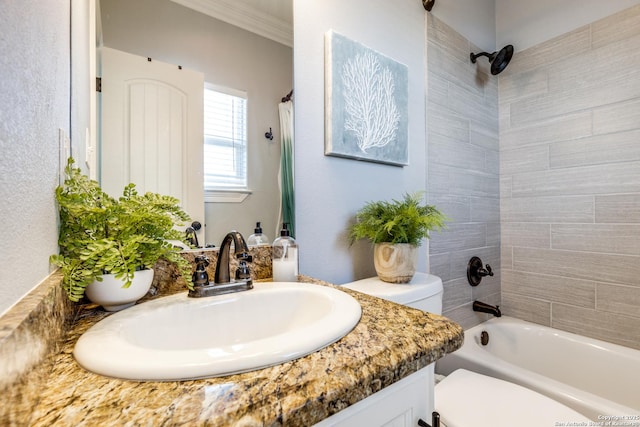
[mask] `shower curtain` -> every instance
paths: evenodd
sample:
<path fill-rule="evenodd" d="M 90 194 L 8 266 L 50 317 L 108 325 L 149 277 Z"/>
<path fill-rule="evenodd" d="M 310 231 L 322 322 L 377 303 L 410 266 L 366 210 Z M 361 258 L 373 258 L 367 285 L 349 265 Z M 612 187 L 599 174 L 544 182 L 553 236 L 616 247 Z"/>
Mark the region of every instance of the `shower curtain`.
<path fill-rule="evenodd" d="M 278 231 L 283 223 L 287 223 L 292 237 L 295 237 L 295 212 L 294 189 L 294 150 L 293 145 L 294 141 L 293 130 L 293 107 L 291 99 L 279 104 L 279 109 L 281 136 L 281 155 L 279 177 L 279 183 L 281 200 L 280 207 L 279 223 L 276 229 Z M 280 236 L 277 232 L 276 237 Z"/>

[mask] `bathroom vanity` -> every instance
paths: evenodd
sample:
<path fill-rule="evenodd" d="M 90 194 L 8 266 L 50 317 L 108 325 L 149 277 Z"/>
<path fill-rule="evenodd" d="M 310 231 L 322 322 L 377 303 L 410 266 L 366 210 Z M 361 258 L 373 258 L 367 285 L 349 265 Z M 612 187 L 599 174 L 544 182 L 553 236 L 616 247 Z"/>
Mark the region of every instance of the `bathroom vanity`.
<path fill-rule="evenodd" d="M 116 379 L 91 373 L 78 366 L 71 353 L 79 336 L 91 326 L 109 314 L 92 306 L 87 306 L 76 318 L 59 351 L 48 361 L 51 365 L 46 385 L 39 390 L 24 424 L 35 426 L 64 425 L 204 425 L 220 426 L 237 425 L 251 426 L 288 425 L 292 426 L 339 425 L 341 420 L 347 425 L 358 425 L 368 419 L 379 425 L 393 421 L 397 414 L 410 420 L 404 412 L 416 405 L 422 405 L 424 410 L 431 411 L 432 373 L 429 364 L 462 346 L 463 332 L 459 325 L 443 317 L 398 305 L 350 290 L 343 289 L 357 299 L 362 308 L 362 319 L 351 332 L 335 343 L 307 356 L 282 364 L 250 372 L 221 377 L 187 381 L 141 382 Z M 308 279 L 307 281 L 327 286 L 333 285 Z M 395 415 L 385 408 L 385 403 L 395 410 Z M 207 325 L 193 325 L 205 329 Z"/>

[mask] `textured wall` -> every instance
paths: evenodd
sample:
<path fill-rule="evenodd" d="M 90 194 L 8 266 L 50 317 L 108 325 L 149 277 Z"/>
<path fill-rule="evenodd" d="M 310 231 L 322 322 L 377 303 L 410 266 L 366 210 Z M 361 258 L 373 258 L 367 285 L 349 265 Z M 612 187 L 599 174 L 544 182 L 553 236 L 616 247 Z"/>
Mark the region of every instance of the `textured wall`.
<path fill-rule="evenodd" d="M 488 73 L 488 62 L 481 58 L 475 66 L 469 61 L 469 53 L 479 51 L 473 44 L 446 24 L 429 14 L 427 24 L 427 62 L 428 199 L 451 218 L 446 231 L 432 234 L 429 255 L 431 272 L 441 277 L 444 284 L 443 313 L 467 328 L 487 319 L 487 315 L 473 312 L 471 306 L 474 298 L 493 304 L 500 304 L 500 263 L 498 125 L 498 80 Z M 467 263 L 472 256 L 479 256 L 494 269 L 495 277 L 486 277 L 478 287 L 470 287 L 466 275 Z"/>
<path fill-rule="evenodd" d="M 70 53 L 69 46 L 70 39 L 69 0 L 10 0 L 2 2 L 0 18 L 0 149 L 0 216 L 2 223 L 0 230 L 0 313 L 2 313 L 49 274 L 48 256 L 57 251 L 57 217 L 54 199 L 54 189 L 58 183 L 58 129 L 62 128 L 69 134 Z"/>
<path fill-rule="evenodd" d="M 516 317 L 640 349 L 640 19 L 640 5 L 626 10 L 516 54 L 512 63 L 500 78 L 500 149 L 503 312 Z"/>

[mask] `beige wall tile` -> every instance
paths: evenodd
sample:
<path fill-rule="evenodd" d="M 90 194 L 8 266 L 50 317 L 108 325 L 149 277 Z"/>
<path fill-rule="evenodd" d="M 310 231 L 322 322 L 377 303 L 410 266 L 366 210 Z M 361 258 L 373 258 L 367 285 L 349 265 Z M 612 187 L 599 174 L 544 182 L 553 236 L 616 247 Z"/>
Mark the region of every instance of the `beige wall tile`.
<path fill-rule="evenodd" d="M 501 261 L 503 312 L 524 319 L 558 328 L 640 349 L 640 161 L 640 4 L 565 35 L 517 53 L 507 70 L 500 75 L 499 112 L 500 133 Z"/>
<path fill-rule="evenodd" d="M 592 46 L 596 48 L 640 35 L 640 5 L 622 11 L 610 16 L 597 21 L 591 25 L 592 29 Z"/>
<path fill-rule="evenodd" d="M 594 196 L 564 196 L 562 197 L 514 197 L 509 199 L 503 198 L 501 201 L 501 221 L 506 223 L 511 222 L 532 222 L 553 223 L 590 222 L 594 221 Z"/>
<path fill-rule="evenodd" d="M 494 272 L 494 276 L 488 276 L 484 277 L 479 285 L 472 287 L 465 278 L 466 284 L 471 290 L 472 296 L 472 300 L 478 300 L 489 303 L 493 305 L 500 305 L 501 301 L 496 299 L 496 295 L 500 295 L 501 291 L 501 270 L 499 270 Z"/>
<path fill-rule="evenodd" d="M 511 294 L 513 299 L 518 295 L 553 302 L 557 302 L 594 309 L 596 305 L 596 282 L 587 280 L 575 279 L 550 275 L 504 269 L 504 265 L 501 271 L 502 277 L 502 290 Z"/>
<path fill-rule="evenodd" d="M 452 280 L 443 283 L 443 311 L 448 311 L 468 304 L 472 297 L 472 288 L 465 277 Z"/>
<path fill-rule="evenodd" d="M 430 253 L 429 258 L 429 273 L 440 277 L 443 282 L 445 282 L 452 279 L 451 270 L 450 253 L 434 254 Z"/>
<path fill-rule="evenodd" d="M 550 168 L 564 168 L 578 166 L 593 165 L 624 162 L 640 160 L 640 130 L 631 131 L 602 135 L 550 144 L 549 162 Z M 639 109 L 637 126 L 640 127 L 640 107 Z"/>
<path fill-rule="evenodd" d="M 449 109 L 438 106 L 431 106 L 428 111 L 428 126 L 427 130 L 429 134 L 429 141 L 435 135 L 442 135 L 455 140 L 463 142 L 467 142 L 470 140 L 469 121 L 465 119 L 455 116 Z"/>
<path fill-rule="evenodd" d="M 594 338 L 626 346 L 633 348 L 640 349 L 640 318 L 626 316 L 561 304 L 553 304 L 552 311 L 552 327 Z"/>
<path fill-rule="evenodd" d="M 474 145 L 489 149 L 499 151 L 499 136 L 496 128 L 492 126 L 491 127 L 472 121 L 470 121 L 470 127 L 469 142 Z"/>
<path fill-rule="evenodd" d="M 500 253 L 501 255 L 501 269 L 513 269 L 513 248 L 510 246 L 503 245 L 502 244 Z"/>
<path fill-rule="evenodd" d="M 518 295 L 503 291 L 502 294 L 502 305 L 500 308 L 503 315 L 514 317 L 535 323 L 547 326 L 551 326 L 551 304 L 550 302 Z"/>
<path fill-rule="evenodd" d="M 500 176 L 499 184 L 500 188 L 500 196 L 501 204 L 502 206 L 502 201 L 507 198 L 511 198 L 512 196 L 511 188 L 512 186 L 512 177 L 510 176 Z"/>
<path fill-rule="evenodd" d="M 427 104 L 428 160 L 428 199 L 452 217 L 445 232 L 432 234 L 429 251 L 431 272 L 440 275 L 445 283 L 444 302 L 445 313 L 468 328 L 488 318 L 483 315 L 478 315 L 471 310 L 472 290 L 466 279 L 466 266 L 472 255 L 481 256 L 485 262 L 492 264 L 498 273 L 500 264 L 499 193 L 499 171 L 498 80 L 488 74 L 488 61 L 470 64 L 469 53 L 475 49 L 465 38 L 432 16 L 427 16 L 427 77 L 428 85 Z M 500 300 L 499 279 L 486 287 L 487 297 Z"/>
<path fill-rule="evenodd" d="M 640 225 L 634 224 L 553 224 L 551 227 L 551 248 L 576 251 L 598 252 L 612 254 L 623 254 L 640 256 Z M 636 272 L 640 273 L 640 264 Z"/>
<path fill-rule="evenodd" d="M 459 196 L 442 193 L 430 193 L 428 199 L 428 204 L 434 205 L 452 221 L 458 223 L 471 221 L 471 204 L 468 196 Z"/>
<path fill-rule="evenodd" d="M 444 231 L 431 234 L 430 245 L 430 253 L 436 254 L 446 252 L 450 252 L 468 248 L 482 247 L 486 246 L 486 226 L 482 223 L 450 223 Z"/>
<path fill-rule="evenodd" d="M 501 150 L 506 150 L 524 147 L 529 145 L 544 144 L 556 141 L 570 140 L 592 135 L 592 113 L 590 112 L 580 112 L 548 120 L 541 120 L 535 123 L 520 127 L 513 127 L 500 133 L 500 144 Z"/>
<path fill-rule="evenodd" d="M 494 223 L 498 223 L 500 219 L 500 202 L 497 196 L 491 197 L 470 197 L 471 209 L 471 222 Z"/>
<path fill-rule="evenodd" d="M 598 223 L 640 223 L 640 194 L 614 194 L 612 195 L 601 195 L 595 197 L 595 221 Z"/>
<path fill-rule="evenodd" d="M 595 280 L 603 282 L 626 284 L 633 286 L 640 286 L 638 279 L 640 271 L 640 257 L 636 256 L 608 254 L 547 249 L 525 248 L 513 247 L 513 269 L 518 271 L 547 274 L 587 280 Z"/>
<path fill-rule="evenodd" d="M 514 73 L 504 76 L 500 75 L 499 80 L 500 95 L 499 104 L 507 103 L 532 96 L 546 93 L 548 90 L 548 70 L 544 68 L 540 69 L 535 69 L 519 73 Z"/>
<path fill-rule="evenodd" d="M 561 60 L 565 60 L 570 57 L 579 55 L 589 50 L 591 45 L 591 38 L 589 26 L 585 26 L 520 52 L 518 51 L 505 71 L 509 75 L 522 72 L 526 72 L 539 67 L 543 68 Z"/>
<path fill-rule="evenodd" d="M 501 227 L 501 241 L 503 246 L 512 246 L 536 248 L 545 248 L 547 249 L 551 247 L 550 231 L 551 225 L 543 223 L 502 222 Z"/>
<path fill-rule="evenodd" d="M 630 162 L 628 163 L 620 163 L 561 169 L 548 171 L 519 174 L 513 176 L 512 191 L 513 197 L 564 196 L 640 192 L 640 162 Z"/>
<path fill-rule="evenodd" d="M 517 149 L 507 150 L 500 151 L 500 173 L 504 175 L 545 170 L 549 169 L 549 147 L 546 143 L 545 145 L 534 146 Z"/>
<path fill-rule="evenodd" d="M 472 302 L 470 302 L 462 306 L 449 310 L 443 312 L 443 315 L 456 322 L 462 326 L 465 330 L 473 327 L 489 319 L 491 317 L 487 314 L 481 313 L 477 313 L 472 310 Z"/>
<path fill-rule="evenodd" d="M 447 193 L 455 195 L 486 196 L 493 196 L 498 194 L 499 190 L 499 180 L 498 175 L 449 167 L 431 163 L 429 166 L 429 181 L 428 183 L 430 190 L 439 193 Z"/>
<path fill-rule="evenodd" d="M 511 123 L 512 127 L 531 125 L 544 120 L 567 115 L 608 104 L 630 100 L 640 96 L 640 69 L 619 76 L 617 80 L 613 80 L 599 84 L 595 83 L 591 86 L 577 87 L 568 88 L 564 90 L 531 97 L 514 102 L 510 104 Z"/>
<path fill-rule="evenodd" d="M 640 310 L 637 308 L 640 307 L 640 287 L 621 286 L 612 284 L 598 283 L 596 288 L 597 290 L 597 298 L 596 307 L 598 310 L 616 313 L 638 318 L 640 318 Z"/>
<path fill-rule="evenodd" d="M 640 99 L 634 99 L 629 101 L 612 104 L 593 109 L 593 130 L 594 134 L 610 134 L 610 133 L 636 129 L 640 128 Z"/>
<path fill-rule="evenodd" d="M 487 170 L 487 163 L 485 153 L 485 149 L 466 143 L 461 143 L 443 136 L 430 139 L 428 149 L 429 161 L 438 164 L 482 172 Z"/>
<path fill-rule="evenodd" d="M 640 65 L 640 50 L 636 49 L 640 41 L 640 37 L 634 37 L 618 41 L 614 44 L 588 51 L 583 54 L 559 61 L 549 67 L 549 80 L 548 85 L 549 93 L 576 92 L 588 92 L 597 87 L 605 87 L 610 86 L 612 82 L 620 82 L 621 87 L 629 87 L 633 85 L 633 81 L 627 80 L 637 74 L 637 69 Z M 597 102 L 598 98 L 593 100 Z"/>
<path fill-rule="evenodd" d="M 433 43 L 429 42 L 427 49 L 427 61 L 430 67 L 428 78 L 429 80 L 434 77 L 440 77 L 454 84 L 466 87 L 471 90 L 478 90 L 476 87 L 475 66 L 471 64 L 468 57 L 463 61 L 452 54 Z"/>
<path fill-rule="evenodd" d="M 469 62 L 469 56 L 471 47 L 469 41 L 463 36 L 439 19 L 435 18 L 431 14 L 427 14 L 427 38 L 428 42 L 436 45 L 439 49 L 444 50 L 461 62 Z"/>

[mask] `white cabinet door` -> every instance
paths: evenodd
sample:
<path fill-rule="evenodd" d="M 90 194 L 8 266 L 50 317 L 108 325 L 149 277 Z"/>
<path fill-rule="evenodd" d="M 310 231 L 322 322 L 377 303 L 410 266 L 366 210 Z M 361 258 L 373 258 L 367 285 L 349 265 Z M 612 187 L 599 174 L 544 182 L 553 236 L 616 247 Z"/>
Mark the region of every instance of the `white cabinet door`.
<path fill-rule="evenodd" d="M 433 364 L 397 382 L 315 425 L 317 427 L 339 426 L 344 427 L 417 427 L 419 418 L 431 423 L 431 416 L 434 406 L 434 365 Z"/>
<path fill-rule="evenodd" d="M 102 92 L 100 180 L 102 188 L 111 195 L 119 198 L 125 185 L 131 182 L 135 183 L 139 193 L 150 191 L 173 196 L 179 199 L 183 208 L 192 218 L 204 224 L 203 137 L 203 105 L 204 77 L 202 73 L 109 48 L 102 48 Z"/>

